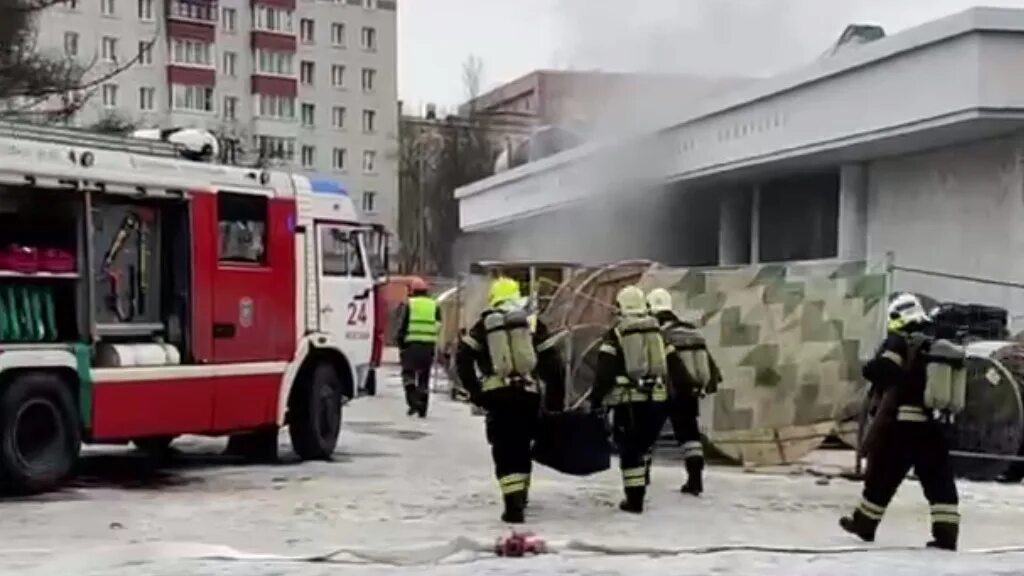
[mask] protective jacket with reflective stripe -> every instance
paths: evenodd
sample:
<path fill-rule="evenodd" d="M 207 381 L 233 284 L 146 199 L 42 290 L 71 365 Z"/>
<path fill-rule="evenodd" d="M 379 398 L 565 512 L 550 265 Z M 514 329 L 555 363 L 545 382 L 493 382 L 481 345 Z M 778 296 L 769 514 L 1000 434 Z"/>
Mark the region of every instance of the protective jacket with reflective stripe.
<path fill-rule="evenodd" d="M 472 397 L 491 396 L 500 396 L 508 390 L 521 390 L 532 393 L 541 393 L 539 384 L 543 382 L 545 403 L 549 410 L 561 410 L 564 403 L 564 368 L 557 344 L 562 334 L 552 334 L 543 322 L 537 321 L 532 340 L 538 357 L 534 376 L 516 381 L 506 381 L 496 377 L 487 343 L 487 332 L 483 318 L 487 310 L 462 338 L 456 353 L 456 364 L 460 384 Z"/>
<path fill-rule="evenodd" d="M 661 402 L 668 400 L 668 385 L 663 379 L 658 381 L 652 386 L 642 386 L 628 378 L 620 345 L 614 327 L 604 335 L 599 346 L 598 362 L 594 386 L 591 396 L 592 406 L 602 404 L 612 406 L 620 404 L 652 401 Z M 666 345 L 666 362 L 669 381 L 682 381 L 687 377 L 682 361 L 670 345 Z"/>

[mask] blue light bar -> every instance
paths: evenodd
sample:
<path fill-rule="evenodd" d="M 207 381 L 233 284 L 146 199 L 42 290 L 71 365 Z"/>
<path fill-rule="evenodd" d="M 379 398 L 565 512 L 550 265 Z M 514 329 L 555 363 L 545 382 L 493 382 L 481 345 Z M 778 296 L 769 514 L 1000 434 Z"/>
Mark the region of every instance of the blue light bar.
<path fill-rule="evenodd" d="M 348 192 L 342 182 L 332 178 L 319 176 L 315 177 L 309 177 L 311 189 L 314 193 L 321 194 L 331 195 L 348 196 Z"/>

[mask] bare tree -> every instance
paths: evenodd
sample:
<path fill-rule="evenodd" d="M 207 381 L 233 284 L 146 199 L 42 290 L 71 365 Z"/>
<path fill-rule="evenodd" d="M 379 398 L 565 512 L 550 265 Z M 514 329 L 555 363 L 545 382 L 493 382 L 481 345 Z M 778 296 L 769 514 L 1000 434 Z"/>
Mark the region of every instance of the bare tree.
<path fill-rule="evenodd" d="M 456 188 L 490 175 L 493 171 L 494 150 L 491 131 L 485 117 L 474 113 L 468 117 L 448 116 L 443 119 L 402 119 L 399 142 L 400 187 L 399 234 L 401 242 L 400 269 L 406 273 L 454 275 L 452 253 L 459 230 L 457 204 L 453 195 Z M 463 82 L 467 97 L 472 101 L 479 95 L 483 65 L 479 58 L 471 55 L 463 65 Z"/>
<path fill-rule="evenodd" d="M 0 101 L 7 103 L 6 109 L 0 112 L 0 118 L 11 119 L 59 120 L 68 118 L 80 109 L 100 86 L 137 63 L 156 41 L 157 35 L 140 47 L 139 53 L 132 58 L 101 69 L 96 68 L 96 59 L 88 63 L 82 63 L 70 56 L 59 57 L 41 52 L 37 44 L 37 19 L 43 11 L 63 3 L 63 0 L 0 0 Z"/>
<path fill-rule="evenodd" d="M 462 81 L 466 99 L 470 106 L 475 108 L 475 102 L 481 93 L 484 68 L 482 60 L 474 54 L 470 54 L 462 65 Z"/>

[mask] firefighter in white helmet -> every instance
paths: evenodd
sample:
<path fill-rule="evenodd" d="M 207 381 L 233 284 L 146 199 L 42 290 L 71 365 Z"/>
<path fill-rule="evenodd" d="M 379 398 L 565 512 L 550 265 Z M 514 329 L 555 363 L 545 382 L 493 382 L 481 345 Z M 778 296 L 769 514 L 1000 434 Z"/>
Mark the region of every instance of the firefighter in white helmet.
<path fill-rule="evenodd" d="M 592 408 L 597 411 L 607 407 L 612 411 L 614 439 L 618 447 L 625 497 L 619 509 L 636 514 L 642 513 L 650 472 L 654 445 L 663 427 L 666 415 L 664 407 L 668 397 L 668 381 L 685 378 L 680 359 L 671 346 L 666 344 L 656 319 L 648 313 L 644 292 L 635 286 L 626 286 L 616 296 L 617 317 L 612 327 L 601 339 L 595 381 L 591 397 Z"/>
<path fill-rule="evenodd" d="M 699 401 L 702 396 L 716 392 L 721 375 L 708 350 L 704 339 L 696 325 L 682 320 L 674 313 L 671 294 L 663 288 L 655 288 L 648 293 L 647 302 L 650 313 L 658 320 L 667 343 L 671 345 L 679 356 L 685 369 L 685 379 L 671 381 L 669 408 L 669 416 L 677 442 L 681 445 L 688 478 L 681 488 L 681 493 L 700 496 L 703 491 L 703 471 L 705 463 L 699 428 Z"/>
<path fill-rule="evenodd" d="M 934 340 L 928 335 L 930 319 L 918 298 L 911 294 L 899 294 L 890 302 L 888 335 L 874 357 L 863 367 L 863 375 L 871 384 L 871 395 L 880 400 L 865 441 L 868 463 L 861 501 L 852 514 L 841 518 L 840 524 L 843 529 L 869 542 L 874 540 L 876 530 L 893 496 L 911 468 L 915 469 L 926 497 L 930 504 L 932 540 L 927 543 L 929 547 L 953 550 L 957 547 L 960 520 L 957 491 L 950 462 L 947 443 L 942 425 L 936 418 L 937 411 L 930 407 L 932 375 L 942 371 L 930 369 L 945 341 Z"/>

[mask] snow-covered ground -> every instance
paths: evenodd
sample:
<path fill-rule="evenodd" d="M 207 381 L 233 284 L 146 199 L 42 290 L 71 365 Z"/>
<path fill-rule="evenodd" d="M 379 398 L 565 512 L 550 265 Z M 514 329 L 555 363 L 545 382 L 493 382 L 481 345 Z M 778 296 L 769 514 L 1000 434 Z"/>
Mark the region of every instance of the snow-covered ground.
<path fill-rule="evenodd" d="M 836 519 L 858 500 L 858 484 L 785 471 L 750 473 L 731 467 L 710 470 L 707 495 L 698 500 L 677 493 L 683 475 L 679 460 L 662 457 L 656 465 L 648 512 L 639 518 L 618 512 L 619 478 L 616 470 L 582 480 L 541 469 L 533 484 L 528 526 L 551 544 L 555 553 L 532 559 L 495 559 L 484 550 L 507 529 L 498 521 L 499 501 L 479 416 L 437 394 L 427 420 L 406 418 L 395 373 L 390 373 L 378 397 L 357 400 L 346 408 L 342 442 L 334 462 L 248 467 L 215 455 L 224 442 L 189 438 L 177 444 L 185 454 L 161 472 L 127 449 L 91 450 L 75 488 L 44 497 L 0 502 L 0 573 L 53 574 L 181 575 L 344 574 L 631 574 L 864 574 L 866 569 L 894 574 L 1018 574 L 1024 572 L 1024 553 L 992 550 L 1024 545 L 1024 487 L 961 483 L 964 552 L 956 555 L 919 549 L 928 536 L 927 509 L 916 482 L 906 483 L 880 530 L 878 543 L 867 547 L 838 530 Z M 336 552 L 327 562 L 309 562 L 309 558 Z"/>

